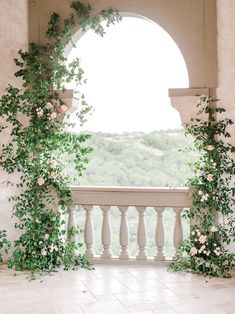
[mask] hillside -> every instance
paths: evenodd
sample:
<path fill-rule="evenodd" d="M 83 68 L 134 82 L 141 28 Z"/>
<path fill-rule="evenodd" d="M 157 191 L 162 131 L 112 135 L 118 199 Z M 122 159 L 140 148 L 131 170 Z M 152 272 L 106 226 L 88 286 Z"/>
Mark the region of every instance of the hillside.
<path fill-rule="evenodd" d="M 196 158 L 196 152 L 183 152 L 179 150 L 186 147 L 192 147 L 192 139 L 184 136 L 183 130 L 170 130 L 168 131 L 157 131 L 149 133 L 143 133 L 139 132 L 119 134 L 95 133 L 91 133 L 92 137 L 89 144 L 93 147 L 93 151 L 89 157 L 90 161 L 82 177 L 77 178 L 76 184 L 81 185 L 136 186 L 168 186 L 172 187 L 184 185 L 186 180 L 191 174 L 191 170 L 188 164 Z"/>

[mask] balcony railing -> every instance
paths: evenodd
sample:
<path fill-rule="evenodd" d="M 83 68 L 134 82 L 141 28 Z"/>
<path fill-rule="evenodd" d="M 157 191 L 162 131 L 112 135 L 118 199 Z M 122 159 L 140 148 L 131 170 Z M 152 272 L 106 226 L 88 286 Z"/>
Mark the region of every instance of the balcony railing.
<path fill-rule="evenodd" d="M 85 253 L 91 260 L 94 263 L 100 262 L 107 263 L 115 262 L 120 263 L 129 263 L 165 261 L 164 246 L 165 242 L 164 237 L 163 213 L 166 208 L 172 208 L 175 215 L 173 238 L 172 241 L 175 249 L 183 239 L 183 232 L 181 215 L 184 208 L 190 208 L 191 204 L 189 188 L 143 188 L 121 187 L 72 187 L 73 205 L 69 211 L 68 228 L 76 227 L 76 208 L 79 204 L 84 209 L 85 213 L 84 235 Z M 155 257 L 149 257 L 146 252 L 147 246 L 147 236 L 145 218 L 145 212 L 147 207 L 151 207 L 156 213 L 156 220 L 151 222 L 155 225 Z M 119 242 L 120 248 L 118 256 L 112 256 L 111 239 L 112 233 L 110 221 L 110 206 L 118 207 L 120 213 Z M 131 206 L 136 208 L 136 217 L 138 220 L 136 243 L 137 241 L 137 251 L 135 256 L 130 256 L 129 249 L 129 235 L 128 210 Z M 96 205 L 100 207 L 102 215 L 102 226 L 100 232 L 101 236 L 102 248 L 102 252 L 94 252 L 94 237 L 93 210 Z M 71 241 L 76 240 L 72 237 Z"/>

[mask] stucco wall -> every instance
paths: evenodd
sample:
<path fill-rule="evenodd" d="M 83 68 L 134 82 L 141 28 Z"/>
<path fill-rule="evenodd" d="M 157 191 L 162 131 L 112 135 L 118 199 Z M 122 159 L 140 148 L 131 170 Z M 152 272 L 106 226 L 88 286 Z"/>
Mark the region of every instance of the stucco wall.
<path fill-rule="evenodd" d="M 217 95 L 220 100 L 220 104 L 226 109 L 225 115 L 230 118 L 235 122 L 235 38 L 234 34 L 235 26 L 235 0 L 218 0 L 217 2 L 218 20 L 217 18 L 218 37 L 217 41 L 218 49 L 218 84 Z M 235 127 L 234 125 L 230 128 L 230 132 L 233 134 L 231 141 L 234 146 L 235 144 Z"/>
<path fill-rule="evenodd" d="M 0 67 L 1 71 L 0 78 L 0 96 L 4 93 L 4 89 L 7 87 L 7 84 L 12 84 L 19 87 L 21 84 L 20 80 L 14 77 L 14 73 L 16 69 L 13 60 L 17 55 L 18 49 L 27 49 L 28 41 L 28 5 L 27 0 L 0 0 L 1 7 L 0 12 Z M 2 181 L 12 179 L 16 179 L 16 175 L 10 178 L 0 170 L 0 229 L 7 229 L 10 240 L 14 240 L 16 232 L 14 228 L 14 223 L 11 218 L 12 213 L 11 210 L 12 208 L 6 198 L 17 191 L 9 188 L 2 184 Z M 0 134 L 0 142 L 7 142 L 9 138 L 7 132 Z"/>

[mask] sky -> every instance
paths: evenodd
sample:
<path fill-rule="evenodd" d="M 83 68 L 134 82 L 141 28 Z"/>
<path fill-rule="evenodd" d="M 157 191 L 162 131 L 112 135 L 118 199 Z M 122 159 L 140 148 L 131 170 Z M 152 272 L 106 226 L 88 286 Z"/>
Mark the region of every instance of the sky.
<path fill-rule="evenodd" d="M 70 61 L 75 57 L 79 57 L 88 82 L 81 88 L 86 97 L 87 102 L 95 108 L 92 115 L 84 126 L 83 130 L 113 133 L 134 132 L 134 131 L 149 132 L 156 130 L 162 130 L 180 128 L 181 124 L 179 114 L 170 104 L 168 93 L 168 88 L 175 88 L 188 87 L 188 72 L 182 54 L 173 40 L 168 33 L 155 23 L 143 19 L 132 17 L 125 17 L 121 22 L 108 28 L 104 37 L 97 36 L 90 29 L 80 38 L 68 56 Z M 68 88 L 74 87 L 72 83 Z"/>

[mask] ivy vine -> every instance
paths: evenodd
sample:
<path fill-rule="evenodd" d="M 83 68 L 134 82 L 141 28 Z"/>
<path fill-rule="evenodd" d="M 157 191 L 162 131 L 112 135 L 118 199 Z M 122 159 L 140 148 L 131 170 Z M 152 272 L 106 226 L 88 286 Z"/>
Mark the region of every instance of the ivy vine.
<path fill-rule="evenodd" d="M 18 183 L 9 183 L 17 186 L 22 192 L 8 199 L 14 203 L 13 211 L 17 221 L 15 227 L 20 230 L 20 237 L 14 241 L 13 252 L 8 261 L 8 266 L 17 270 L 30 270 L 34 272 L 51 272 L 63 264 L 65 269 L 76 266 L 89 267 L 89 262 L 80 252 L 81 243 L 69 242 L 66 236 L 66 222 L 64 217 L 72 201 L 70 186 L 70 178 L 64 170 L 64 162 L 65 156 L 70 156 L 69 161 L 72 167 L 81 175 L 88 161 L 87 156 L 92 149 L 85 144 L 90 135 L 84 133 L 72 134 L 65 131 L 71 126 L 75 126 L 68 121 L 69 109 L 57 90 L 65 90 L 65 84 L 74 81 L 79 86 L 84 83 L 84 73 L 80 65 L 80 59 L 75 59 L 67 65 L 67 60 L 65 56 L 65 47 L 72 42 L 73 28 L 77 24 L 84 31 L 90 28 L 102 37 L 106 32 L 101 22 L 106 21 L 106 26 L 121 21 L 119 13 L 111 8 L 102 11 L 96 16 L 92 16 L 92 7 L 77 1 L 72 3 L 71 8 L 75 11 L 67 18 L 62 20 L 56 12 L 51 15 L 46 34 L 47 43 L 43 45 L 36 43 L 30 43 L 28 51 L 19 50 L 19 58 L 14 59 L 16 66 L 20 69 L 14 74 L 23 80 L 23 85 L 21 89 L 10 85 L 6 88 L 6 92 L 0 100 L 0 132 L 8 128 L 10 135 L 10 141 L 2 146 L 0 154 L 0 167 L 9 174 L 17 172 L 21 175 Z M 80 109 L 77 115 L 78 123 L 83 124 L 91 107 L 87 104 L 84 95 L 80 95 Z M 4 242 L 9 248 L 5 232 L 0 234 L 0 249 Z M 69 230 L 70 234 L 79 232 L 79 230 Z"/>
<path fill-rule="evenodd" d="M 233 184 L 235 172 L 235 162 L 232 154 L 235 152 L 235 147 L 230 144 L 227 139 L 231 137 L 228 127 L 234 123 L 231 119 L 225 118 L 220 119 L 220 115 L 224 113 L 225 109 L 216 106 L 217 98 L 211 97 L 201 96 L 197 105 L 199 111 L 197 119 L 191 119 L 191 123 L 185 125 L 187 134 L 193 135 L 195 147 L 199 151 L 200 155 L 198 159 L 193 166 L 194 172 L 194 176 L 188 180 L 188 184 L 191 188 L 192 194 L 192 207 L 190 211 L 186 212 L 186 217 L 191 220 L 192 226 L 190 236 L 179 247 L 177 251 L 177 257 L 170 267 L 173 270 L 187 270 L 192 272 L 211 276 L 224 277 L 230 277 L 230 270 L 234 268 L 235 264 L 235 254 L 229 251 L 227 246 L 235 241 L 235 220 L 233 214 L 235 206 L 235 200 Z"/>

